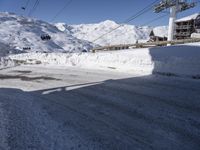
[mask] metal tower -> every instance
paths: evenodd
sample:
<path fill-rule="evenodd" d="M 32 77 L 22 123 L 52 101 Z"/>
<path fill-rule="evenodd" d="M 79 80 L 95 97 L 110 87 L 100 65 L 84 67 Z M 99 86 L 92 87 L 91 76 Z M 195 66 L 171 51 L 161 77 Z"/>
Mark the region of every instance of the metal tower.
<path fill-rule="evenodd" d="M 160 3 L 155 5 L 154 7 L 154 11 L 155 13 L 159 13 L 167 9 L 170 9 L 169 27 L 168 32 L 168 41 L 172 41 L 174 37 L 175 26 L 175 22 L 177 14 L 177 13 L 187 10 L 196 6 L 196 3 L 194 2 L 187 2 L 187 0 L 162 0 Z"/>

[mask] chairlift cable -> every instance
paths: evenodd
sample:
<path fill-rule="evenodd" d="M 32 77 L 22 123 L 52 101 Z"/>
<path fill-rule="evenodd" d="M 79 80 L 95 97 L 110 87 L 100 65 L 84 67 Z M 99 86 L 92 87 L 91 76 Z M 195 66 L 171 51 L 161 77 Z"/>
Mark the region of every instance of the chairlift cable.
<path fill-rule="evenodd" d="M 27 0 L 27 1 L 24 7 L 26 9 L 28 6 L 30 2 L 30 0 Z"/>
<path fill-rule="evenodd" d="M 140 26 L 146 26 L 150 24 L 163 18 L 164 17 L 168 16 L 170 14 L 166 14 L 162 15 L 147 22 Z"/>
<path fill-rule="evenodd" d="M 51 22 L 52 22 L 65 10 L 73 1 L 74 0 L 71 0 L 67 1 L 67 2 L 64 6 L 64 7 L 60 9 L 50 21 Z"/>
<path fill-rule="evenodd" d="M 92 41 L 95 42 L 108 34 L 111 33 L 119 28 L 123 26 L 124 23 L 128 23 L 132 21 L 137 18 L 146 13 L 152 9 L 153 5 L 159 1 L 161 0 L 156 0 L 144 8 L 134 15 L 130 17 L 121 23 L 116 27 L 108 32 L 102 35 L 94 40 Z"/>
<path fill-rule="evenodd" d="M 40 2 L 40 0 L 36 0 L 33 7 L 30 11 L 28 15 L 29 16 L 31 16 L 34 12 L 38 6 Z"/>
<path fill-rule="evenodd" d="M 164 17 L 168 16 L 170 14 L 166 14 L 162 15 L 149 21 L 139 27 L 143 27 L 151 24 L 152 23 L 157 21 L 163 18 Z"/>

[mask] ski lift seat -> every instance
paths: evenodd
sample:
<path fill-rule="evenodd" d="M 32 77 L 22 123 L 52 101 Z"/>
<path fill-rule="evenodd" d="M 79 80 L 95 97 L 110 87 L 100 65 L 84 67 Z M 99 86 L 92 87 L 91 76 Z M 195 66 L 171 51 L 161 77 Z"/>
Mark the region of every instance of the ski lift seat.
<path fill-rule="evenodd" d="M 41 35 L 41 39 L 44 41 L 47 41 L 51 39 L 51 36 L 47 34 L 43 34 L 45 35 Z"/>
<path fill-rule="evenodd" d="M 31 47 L 23 47 L 23 50 L 31 50 Z"/>

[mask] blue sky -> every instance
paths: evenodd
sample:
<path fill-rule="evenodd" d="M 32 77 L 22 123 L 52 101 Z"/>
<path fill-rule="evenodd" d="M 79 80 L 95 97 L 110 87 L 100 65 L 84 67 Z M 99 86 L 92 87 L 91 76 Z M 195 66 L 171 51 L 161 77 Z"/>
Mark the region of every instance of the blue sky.
<path fill-rule="evenodd" d="M 71 24 L 90 23 L 94 23 L 102 21 L 109 19 L 109 20 L 113 20 L 117 22 L 121 22 L 132 15 L 136 13 L 143 8 L 149 4 L 153 2 L 153 0 L 74 0 L 57 18 L 54 22 L 63 22 Z M 33 15 L 33 17 L 47 21 L 50 21 L 53 17 L 65 4 L 69 0 L 40 0 L 40 3 Z M 27 15 L 30 10 L 33 6 L 35 0 L 31 0 L 26 11 L 24 13 L 19 7 L 26 5 L 27 0 L 0 0 L 0 11 L 4 11 L 13 12 L 19 14 Z M 152 10 L 139 18 L 131 22 L 131 24 L 142 25 L 159 16 L 164 14 L 155 14 Z M 166 16 L 159 20 L 148 25 L 158 26 L 157 25 L 168 25 L 168 17 Z M 200 2 L 197 7 L 187 11 L 178 15 L 180 17 L 192 14 L 196 12 L 200 12 Z"/>

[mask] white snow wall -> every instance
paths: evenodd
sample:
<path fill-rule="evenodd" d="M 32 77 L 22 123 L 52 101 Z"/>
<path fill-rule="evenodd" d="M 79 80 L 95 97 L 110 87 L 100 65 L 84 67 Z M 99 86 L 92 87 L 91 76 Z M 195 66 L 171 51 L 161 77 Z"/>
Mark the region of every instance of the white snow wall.
<path fill-rule="evenodd" d="M 176 76 L 197 78 L 200 77 L 200 47 L 197 45 L 182 45 L 178 46 L 175 46 L 155 48 L 137 49 L 118 51 L 105 52 L 91 53 L 71 53 L 67 54 L 59 53 L 51 53 L 47 54 L 37 53 L 32 53 L 9 56 L 13 60 L 23 60 L 20 62 L 24 62 L 30 64 L 35 64 L 57 66 L 74 66 L 83 68 L 111 70 L 123 72 L 127 72 L 134 73 L 142 75 L 157 74 L 171 76 Z"/>
<path fill-rule="evenodd" d="M 161 48 L 153 48 L 149 50 L 151 56 L 154 63 L 154 67 L 153 72 L 154 74 L 158 74 L 172 76 L 180 76 L 185 77 L 200 78 L 200 46 L 193 44 L 195 45 L 190 44 L 192 45 L 185 45 L 173 46 Z"/>

